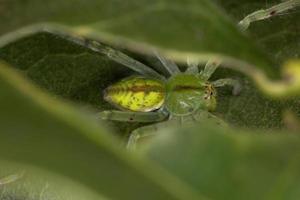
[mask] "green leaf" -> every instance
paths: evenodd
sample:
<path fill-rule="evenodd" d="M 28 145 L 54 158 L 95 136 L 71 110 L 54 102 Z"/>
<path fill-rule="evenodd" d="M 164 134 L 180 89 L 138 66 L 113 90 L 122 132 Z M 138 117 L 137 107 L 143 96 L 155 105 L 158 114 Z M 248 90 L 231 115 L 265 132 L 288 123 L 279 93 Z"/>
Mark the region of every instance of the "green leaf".
<path fill-rule="evenodd" d="M 274 65 L 261 50 L 257 48 L 253 41 L 243 35 L 225 14 L 216 7 L 213 3 L 208 0 L 200 0 L 175 1 L 167 0 L 143 1 L 137 0 L 123 1 L 119 0 L 115 1 L 99 1 L 94 0 L 87 3 L 80 0 L 73 1 L 69 0 L 63 2 L 55 0 L 40 1 L 36 0 L 30 0 L 25 3 L 20 0 L 16 0 L 11 3 L 3 3 L 2 8 L 7 11 L 0 14 L 2 34 L 28 24 L 48 21 L 66 25 L 71 28 L 73 33 L 75 33 L 113 44 L 125 45 L 128 48 L 140 52 L 151 52 L 151 45 L 164 49 L 164 52 L 174 59 L 185 63 L 187 55 L 203 62 L 213 55 L 229 57 L 232 59 L 239 59 L 244 60 L 266 71 L 270 76 L 274 76 L 278 75 L 277 71 L 273 69 Z M 22 31 L 22 35 L 30 29 L 26 31 Z M 240 70 L 246 70 L 242 66 Z M 67 11 L 72 10 L 72 13 Z"/>
<path fill-rule="evenodd" d="M 22 194 L 27 191 L 42 191 L 41 186 L 49 185 L 50 191 L 54 191 L 53 195 L 59 195 L 65 191 L 64 197 L 72 200 L 72 195 L 68 195 L 69 191 L 79 198 L 85 196 L 84 198 L 100 199 L 104 197 L 110 199 L 200 199 L 194 193 L 166 172 L 155 167 L 150 163 L 134 157 L 125 152 L 120 146 L 120 142 L 108 134 L 107 130 L 89 114 L 76 110 L 71 106 L 51 98 L 33 87 L 7 66 L 1 62 L 0 67 L 0 131 L 0 179 L 14 173 L 23 173 L 24 177 L 17 180 L 14 188 L 9 189 L 9 191 L 19 191 L 17 186 L 20 181 Z M 170 181 L 175 184 L 169 185 Z M 1 190 L 4 185 L 0 185 Z M 74 185 L 73 189 L 69 188 Z M 9 187 L 13 187 L 12 183 Z M 56 189 L 59 185 L 60 189 Z"/>
<path fill-rule="evenodd" d="M 283 133 L 272 133 L 244 131 L 210 125 L 209 123 L 205 123 L 194 127 L 174 130 L 167 133 L 161 131 L 159 136 L 144 150 L 144 154 L 183 180 L 189 185 L 206 196 L 210 199 L 293 199 L 299 199 L 300 175 L 299 171 L 300 163 L 299 135 Z"/>

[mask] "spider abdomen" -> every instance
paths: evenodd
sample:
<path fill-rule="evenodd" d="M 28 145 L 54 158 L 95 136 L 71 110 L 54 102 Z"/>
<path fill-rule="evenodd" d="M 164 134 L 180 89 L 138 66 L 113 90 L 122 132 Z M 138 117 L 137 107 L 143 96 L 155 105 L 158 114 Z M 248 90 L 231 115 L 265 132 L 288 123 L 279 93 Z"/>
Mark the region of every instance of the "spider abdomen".
<path fill-rule="evenodd" d="M 158 109 L 163 105 L 165 98 L 165 84 L 159 80 L 151 79 L 143 77 L 137 77 L 133 76 L 122 80 L 112 85 L 105 89 L 104 94 L 104 99 L 106 100 L 120 109 L 125 110 L 143 112 L 147 112 Z"/>

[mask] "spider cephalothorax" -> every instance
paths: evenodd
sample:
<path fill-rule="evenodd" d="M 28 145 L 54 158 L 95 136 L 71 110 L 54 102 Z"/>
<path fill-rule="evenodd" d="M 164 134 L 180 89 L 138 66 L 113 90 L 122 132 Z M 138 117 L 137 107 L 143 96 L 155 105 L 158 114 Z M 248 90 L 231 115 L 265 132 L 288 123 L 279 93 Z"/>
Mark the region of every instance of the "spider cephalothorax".
<path fill-rule="evenodd" d="M 215 106 L 211 106 L 216 104 L 214 94 L 214 90 L 213 86 L 206 81 L 200 76 L 193 74 L 179 73 L 174 75 L 167 81 L 166 86 L 167 95 L 165 102 L 165 106 L 168 111 L 173 115 L 178 116 L 183 116 L 191 114 L 195 112 L 200 109 L 203 110 L 213 110 Z"/>
<path fill-rule="evenodd" d="M 197 65 L 191 64 L 185 72 L 180 71 L 176 64 L 158 55 L 157 55 L 162 64 L 163 70 L 169 72 L 163 76 L 157 72 L 141 63 L 113 49 L 107 49 L 115 60 L 140 73 L 140 75 L 127 77 L 107 87 L 104 91 L 104 99 L 122 111 L 105 111 L 101 113 L 102 119 L 106 119 L 119 121 L 150 122 L 156 122 L 167 121 L 159 124 L 161 124 L 165 127 L 169 122 L 173 122 L 177 120 L 181 124 L 185 121 L 198 121 L 200 118 L 203 119 L 203 113 L 211 117 L 215 117 L 209 112 L 214 110 L 216 106 L 216 94 L 215 87 L 220 87 L 226 85 L 232 85 L 236 94 L 240 89 L 240 85 L 236 80 L 230 79 L 221 79 L 216 81 L 210 82 L 208 80 L 217 67 L 212 63 L 207 65 L 204 70 L 200 72 Z M 158 124 L 154 124 L 149 126 L 140 128 L 134 131 L 131 138 L 130 143 L 134 143 L 138 137 L 146 132 L 157 129 Z"/>

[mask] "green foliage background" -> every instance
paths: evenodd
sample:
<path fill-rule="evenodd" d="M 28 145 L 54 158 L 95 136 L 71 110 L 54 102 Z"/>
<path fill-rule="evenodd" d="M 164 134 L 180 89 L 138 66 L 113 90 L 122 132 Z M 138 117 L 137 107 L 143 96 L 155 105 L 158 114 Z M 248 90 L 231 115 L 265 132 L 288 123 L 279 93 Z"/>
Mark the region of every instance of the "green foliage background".
<path fill-rule="evenodd" d="M 218 106 L 215 114 L 228 122 L 233 128 L 225 129 L 210 126 L 207 122 L 175 131 L 160 131 L 161 136 L 139 149 L 139 154 L 125 150 L 119 136 L 125 139 L 132 130 L 145 124 L 137 124 L 102 122 L 97 119 L 96 112 L 113 108 L 102 99 L 102 90 L 112 83 L 132 74 L 130 70 L 114 62 L 105 56 L 67 40 L 64 35 L 45 32 L 34 32 L 32 27 L 32 34 L 25 34 L 21 31 L 14 35 L 15 30 L 38 23 L 50 27 L 49 22 L 64 25 L 58 29 L 93 39 L 112 46 L 153 67 L 158 63 L 149 50 L 151 46 L 158 47 L 180 64 L 183 70 L 186 66 L 182 59 L 185 55 L 190 54 L 198 58 L 204 55 L 220 55 L 246 61 L 262 70 L 270 77 L 277 77 L 281 71 L 279 67 L 286 60 L 299 57 L 300 14 L 291 9 L 289 14 L 254 23 L 245 35 L 234 26 L 238 21 L 255 10 L 271 6 L 279 1 L 196 0 L 176 1 L 166 0 L 144 1 L 138 0 L 88 1 L 78 0 L 74 1 L 2 0 L 0 4 L 0 57 L 2 61 L 0 69 L 0 177 L 22 171 L 26 175 L 17 182 L 3 186 L 0 183 L 1 199 L 15 198 L 42 199 L 50 198 L 59 199 L 241 199 L 297 199 L 299 195 L 299 146 L 299 137 L 286 128 L 283 114 L 284 110 L 292 110 L 296 116 L 300 115 L 299 98 L 279 100 L 272 100 L 260 92 L 248 77 L 241 73 L 229 69 L 219 68 L 212 79 L 231 77 L 238 78 L 243 84 L 243 90 L 240 96 L 232 96 L 229 88 L 223 88 L 218 91 Z"/>

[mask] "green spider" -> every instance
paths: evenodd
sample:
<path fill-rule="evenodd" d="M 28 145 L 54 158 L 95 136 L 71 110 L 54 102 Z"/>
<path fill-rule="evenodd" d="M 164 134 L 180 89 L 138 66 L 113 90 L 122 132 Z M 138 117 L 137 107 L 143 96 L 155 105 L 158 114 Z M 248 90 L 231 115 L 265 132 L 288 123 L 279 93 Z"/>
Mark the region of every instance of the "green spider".
<path fill-rule="evenodd" d="M 103 53 L 113 60 L 139 73 L 141 76 L 134 76 L 126 78 L 108 87 L 104 93 L 104 98 L 110 103 L 123 111 L 110 110 L 101 113 L 101 118 L 107 120 L 142 122 L 162 122 L 139 128 L 133 131 L 128 142 L 129 147 L 134 146 L 139 138 L 154 132 L 159 128 L 179 124 L 196 121 L 200 121 L 204 118 L 212 118 L 219 123 L 224 122 L 209 112 L 214 110 L 216 106 L 216 93 L 215 88 L 229 85 L 233 87 L 233 94 L 236 95 L 241 91 L 241 84 L 236 80 L 227 78 L 211 82 L 208 81 L 219 65 L 218 59 L 211 59 L 206 65 L 203 71 L 199 71 L 197 65 L 191 63 L 185 72 L 180 71 L 176 64 L 158 55 L 157 56 L 161 62 L 164 69 L 159 71 L 167 71 L 164 77 L 152 69 L 120 52 L 110 48 L 102 48 L 99 52 Z M 289 0 L 273 6 L 267 9 L 262 9 L 247 15 L 244 19 L 239 22 L 238 27 L 243 31 L 247 29 L 252 22 L 263 20 L 283 13 L 300 5 L 300 0 Z"/>
<path fill-rule="evenodd" d="M 233 86 L 233 94 L 235 95 L 239 93 L 241 89 L 240 83 L 236 80 L 228 78 L 210 82 L 208 80 L 217 68 L 219 64 L 218 62 L 209 62 L 205 67 L 203 71 L 199 71 L 197 64 L 189 63 L 186 72 L 181 72 L 175 63 L 157 54 L 156 55 L 162 64 L 160 70 L 169 73 L 162 75 L 151 68 L 116 50 L 107 47 L 102 49 L 102 52 L 115 61 L 139 73 L 141 75 L 132 76 L 125 78 L 118 82 L 107 87 L 104 91 L 104 99 L 122 111 L 114 110 L 103 111 L 100 115 L 102 119 L 129 122 L 161 122 L 136 129 L 131 134 L 128 143 L 129 148 L 134 146 L 139 138 L 144 137 L 162 127 L 172 126 L 179 124 L 196 121 L 200 121 L 204 118 L 212 118 L 219 123 L 224 122 L 209 112 L 214 110 L 216 106 L 216 93 L 215 88 L 227 85 Z"/>

